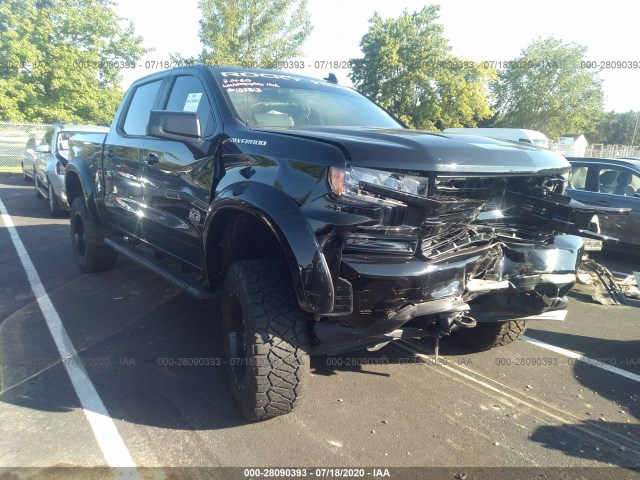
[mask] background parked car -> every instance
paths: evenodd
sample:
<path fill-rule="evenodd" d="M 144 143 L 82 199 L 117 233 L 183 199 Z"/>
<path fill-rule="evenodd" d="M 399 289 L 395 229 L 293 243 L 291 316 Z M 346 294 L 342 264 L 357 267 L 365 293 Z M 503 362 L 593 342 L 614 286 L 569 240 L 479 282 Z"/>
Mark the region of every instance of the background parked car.
<path fill-rule="evenodd" d="M 47 129 L 41 142 L 36 148 L 35 155 L 33 173 L 36 194 L 38 198 L 46 198 L 49 203 L 50 212 L 52 217 L 58 216 L 69 210 L 64 183 L 64 169 L 68 161 L 69 141 L 72 135 L 79 133 L 107 133 L 109 128 L 98 126 L 67 125 L 62 123 L 56 123 Z"/>
<path fill-rule="evenodd" d="M 618 245 L 605 243 L 605 248 L 623 249 L 627 251 L 632 250 L 640 254 L 640 160 L 567 157 L 572 166 L 572 175 L 566 192 L 573 198 L 583 203 L 591 205 L 631 209 L 630 215 L 614 216 L 599 215 L 600 228 L 602 233 L 619 239 Z"/>
<path fill-rule="evenodd" d="M 24 149 L 21 162 L 22 174 L 25 180 L 33 179 L 34 175 L 34 168 L 35 150 L 38 143 L 37 137 L 33 136 L 27 142 Z"/>

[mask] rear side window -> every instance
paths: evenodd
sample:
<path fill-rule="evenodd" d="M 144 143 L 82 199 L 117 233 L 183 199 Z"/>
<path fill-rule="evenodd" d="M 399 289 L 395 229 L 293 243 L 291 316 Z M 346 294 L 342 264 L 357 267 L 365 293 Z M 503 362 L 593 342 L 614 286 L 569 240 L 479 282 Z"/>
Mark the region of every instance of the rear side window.
<path fill-rule="evenodd" d="M 162 80 L 158 80 L 153 82 L 142 85 L 136 88 L 131 101 L 129 105 L 123 127 L 125 133 L 129 135 L 143 136 L 146 135 L 147 126 L 150 112 L 153 108 Z"/>
<path fill-rule="evenodd" d="M 200 80 L 196 77 L 187 75 L 177 77 L 172 88 L 165 110 L 167 111 L 194 112 L 198 114 L 201 124 L 201 128 L 204 138 L 213 134 L 215 129 L 211 105 L 207 97 L 203 86 Z"/>
<path fill-rule="evenodd" d="M 636 174 L 627 168 L 611 166 L 612 167 L 601 167 L 599 173 L 599 192 L 604 193 L 622 196 L 635 196 L 640 193 L 640 176 Z"/>
<path fill-rule="evenodd" d="M 572 168 L 572 172 L 571 177 L 569 181 L 568 188 L 580 190 L 585 190 L 588 170 L 588 166 L 580 165 L 574 165 Z"/>

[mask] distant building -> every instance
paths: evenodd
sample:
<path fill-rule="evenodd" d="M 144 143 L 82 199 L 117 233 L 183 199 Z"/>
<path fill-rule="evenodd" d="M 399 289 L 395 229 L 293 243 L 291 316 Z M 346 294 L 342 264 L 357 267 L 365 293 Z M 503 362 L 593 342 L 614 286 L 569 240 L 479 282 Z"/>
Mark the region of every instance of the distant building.
<path fill-rule="evenodd" d="M 584 157 L 586 153 L 586 149 L 588 145 L 588 141 L 583 134 L 564 134 L 559 137 L 558 142 L 558 148 L 563 154 L 567 156 Z"/>

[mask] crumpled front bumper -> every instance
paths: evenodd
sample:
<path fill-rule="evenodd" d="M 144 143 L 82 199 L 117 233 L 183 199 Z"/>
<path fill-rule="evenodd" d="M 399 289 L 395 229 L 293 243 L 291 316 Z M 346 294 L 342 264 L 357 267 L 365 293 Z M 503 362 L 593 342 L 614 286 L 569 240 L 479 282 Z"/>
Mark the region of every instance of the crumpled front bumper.
<path fill-rule="evenodd" d="M 352 285 L 353 309 L 351 315 L 340 317 L 338 322 L 315 322 L 315 335 L 327 352 L 345 351 L 391 340 L 404 335 L 401 330 L 409 321 L 421 317 L 437 318 L 456 315 L 463 312 L 479 321 L 503 321 L 507 319 L 563 318 L 566 306 L 565 294 L 575 285 L 575 273 L 583 253 L 583 243 L 581 237 L 570 235 L 554 236 L 546 245 L 515 247 L 497 243 L 469 250 L 445 261 L 431 262 L 418 257 L 402 258 L 385 255 L 345 254 L 342 259 L 341 277 Z M 484 279 L 474 278 L 477 272 L 483 272 Z M 551 311 L 559 312 L 549 316 Z"/>
<path fill-rule="evenodd" d="M 444 300 L 455 303 L 465 303 L 485 295 L 509 294 L 516 295 L 535 292 L 548 298 L 563 296 L 575 283 L 575 273 L 581 259 L 583 247 L 582 238 L 572 235 L 555 236 L 550 244 L 536 247 L 508 247 L 502 244 L 493 245 L 488 248 L 463 253 L 454 259 L 437 263 L 428 262 L 416 257 L 409 259 L 352 255 L 343 256 L 342 276 L 350 282 L 353 288 L 354 310 L 357 314 L 353 324 L 360 326 L 371 325 L 370 319 L 379 318 L 410 304 L 422 306 L 431 313 L 440 313 L 426 305 Z M 525 305 L 512 304 L 510 312 L 513 316 L 541 313 L 547 309 L 542 304 L 528 309 Z M 481 265 L 485 268 L 488 258 L 492 263 L 490 280 L 481 281 L 471 278 Z"/>

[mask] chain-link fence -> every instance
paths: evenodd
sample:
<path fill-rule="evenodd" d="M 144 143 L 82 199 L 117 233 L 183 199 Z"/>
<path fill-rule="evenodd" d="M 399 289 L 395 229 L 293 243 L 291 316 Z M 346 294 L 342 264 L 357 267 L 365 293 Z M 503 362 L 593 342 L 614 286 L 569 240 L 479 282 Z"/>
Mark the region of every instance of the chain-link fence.
<path fill-rule="evenodd" d="M 24 150 L 28 139 L 35 136 L 38 144 L 48 125 L 38 124 L 4 123 L 0 121 L 0 167 L 19 167 Z"/>

